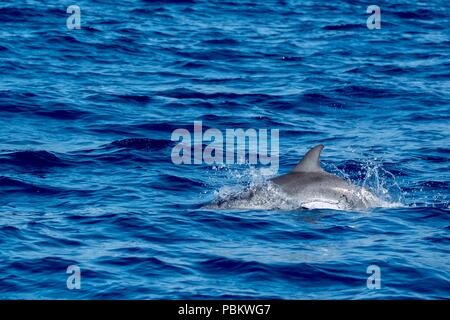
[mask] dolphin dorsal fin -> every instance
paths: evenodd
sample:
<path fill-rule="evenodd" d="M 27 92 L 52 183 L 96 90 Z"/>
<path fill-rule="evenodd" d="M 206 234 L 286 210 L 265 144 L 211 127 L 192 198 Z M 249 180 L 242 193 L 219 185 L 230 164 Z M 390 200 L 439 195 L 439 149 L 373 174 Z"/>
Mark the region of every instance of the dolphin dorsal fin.
<path fill-rule="evenodd" d="M 310 150 L 305 154 L 303 158 L 292 171 L 293 172 L 318 172 L 323 171 L 320 165 L 320 154 L 324 147 L 325 146 L 320 144 L 316 146 Z"/>

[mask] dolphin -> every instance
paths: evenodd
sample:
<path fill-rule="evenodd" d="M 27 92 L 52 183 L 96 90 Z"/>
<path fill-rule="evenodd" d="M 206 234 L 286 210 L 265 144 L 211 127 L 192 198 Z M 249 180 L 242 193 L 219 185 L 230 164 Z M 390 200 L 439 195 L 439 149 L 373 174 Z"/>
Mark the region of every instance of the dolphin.
<path fill-rule="evenodd" d="M 320 161 L 320 155 L 325 146 L 321 144 L 314 147 L 307 152 L 302 159 L 290 172 L 276 177 L 269 180 L 267 185 L 247 188 L 242 192 L 236 195 L 222 199 L 217 199 L 205 207 L 207 208 L 226 209 L 273 209 L 286 208 L 297 209 L 301 208 L 308 209 L 364 210 L 373 207 L 380 206 L 384 202 L 364 187 L 358 186 L 335 175 L 325 171 L 321 168 Z"/>

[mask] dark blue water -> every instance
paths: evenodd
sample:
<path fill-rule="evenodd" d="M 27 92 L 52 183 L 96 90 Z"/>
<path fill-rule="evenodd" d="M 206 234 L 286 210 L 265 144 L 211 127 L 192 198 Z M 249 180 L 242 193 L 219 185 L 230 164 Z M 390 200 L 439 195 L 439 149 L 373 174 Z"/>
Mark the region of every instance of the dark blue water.
<path fill-rule="evenodd" d="M 204 0 L 164 1 L 10 1 L 0 2 L 0 298 L 112 299 L 197 298 L 311 298 L 320 299 L 399 298 L 450 298 L 449 140 L 450 136 L 450 6 L 447 1 L 376 1 L 381 8 L 381 29 L 369 30 L 366 26 L 367 1 L 208 1 Z M 229 188 L 240 188 L 259 177 L 252 166 L 175 165 L 171 160 L 171 133 L 179 127 L 191 130 L 195 119 L 210 128 L 264 128 L 280 130 L 280 173 L 288 172 L 310 146 L 321 143 L 326 146 L 322 158 L 324 168 L 364 184 L 397 206 L 364 211 L 304 210 L 277 210 L 213 211 L 201 210 L 202 204 Z M 81 7 L 81 30 L 68 30 L 66 8 L 73 3 Z M 81 289 L 69 290 L 66 285 L 68 265 L 81 267 Z M 376 264 L 381 270 L 381 289 L 367 288 L 367 266 Z"/>

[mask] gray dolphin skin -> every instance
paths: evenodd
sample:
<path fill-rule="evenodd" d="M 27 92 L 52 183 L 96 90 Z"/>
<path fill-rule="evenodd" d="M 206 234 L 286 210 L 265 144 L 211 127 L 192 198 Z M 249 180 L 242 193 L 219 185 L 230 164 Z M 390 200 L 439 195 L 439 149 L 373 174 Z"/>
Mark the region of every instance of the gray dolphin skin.
<path fill-rule="evenodd" d="M 290 196 L 300 200 L 303 207 L 311 209 L 316 208 L 349 209 L 365 209 L 374 206 L 381 201 L 378 198 L 365 188 L 354 185 L 347 181 L 337 176 L 323 170 L 320 165 L 320 154 L 324 147 L 323 145 L 317 145 L 306 153 L 302 160 L 297 164 L 291 172 L 271 179 L 274 184 L 280 187 L 283 192 Z"/>
<path fill-rule="evenodd" d="M 289 208 L 352 210 L 356 210 L 365 209 L 378 206 L 383 202 L 364 187 L 357 186 L 337 176 L 323 170 L 320 165 L 320 154 L 324 147 L 323 145 L 317 145 L 306 153 L 301 161 L 288 173 L 269 180 L 268 186 L 264 186 L 249 188 L 237 195 L 223 199 L 219 199 L 207 206 L 208 208 L 245 209 L 262 209 L 283 208 L 287 202 Z M 284 201 L 277 201 L 282 197 Z"/>

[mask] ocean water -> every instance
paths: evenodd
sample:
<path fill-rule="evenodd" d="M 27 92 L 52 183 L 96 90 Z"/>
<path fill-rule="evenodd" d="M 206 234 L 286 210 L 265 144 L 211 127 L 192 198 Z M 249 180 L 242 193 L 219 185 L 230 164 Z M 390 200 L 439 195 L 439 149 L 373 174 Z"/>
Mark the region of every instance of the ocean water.
<path fill-rule="evenodd" d="M 216 0 L 130 1 L 113 2 L 104 0 L 42 1 L 0 1 L 0 299 L 242 299 L 246 298 L 289 299 L 449 299 L 450 291 L 449 141 L 450 137 L 450 4 L 446 1 L 376 1 L 381 9 L 381 28 L 370 30 L 366 27 L 368 1 L 222 1 Z M 368 188 L 394 206 L 361 211 L 313 210 L 206 210 L 201 207 L 214 198 L 265 179 L 260 172 L 261 165 L 177 165 L 171 160 L 173 130 L 180 128 L 193 130 L 194 121 L 202 121 L 204 128 L 279 129 L 279 174 L 288 172 L 311 146 L 323 143 L 322 165 L 328 170 Z M 81 29 L 69 30 L 66 24 L 70 4 L 81 8 Z M 69 289 L 67 268 L 73 264 L 81 268 L 81 289 Z M 371 264 L 379 268 L 380 289 L 368 288 L 367 284 Z"/>

